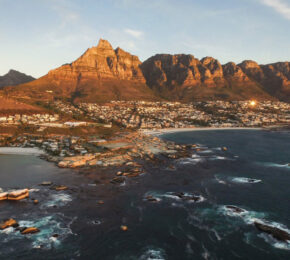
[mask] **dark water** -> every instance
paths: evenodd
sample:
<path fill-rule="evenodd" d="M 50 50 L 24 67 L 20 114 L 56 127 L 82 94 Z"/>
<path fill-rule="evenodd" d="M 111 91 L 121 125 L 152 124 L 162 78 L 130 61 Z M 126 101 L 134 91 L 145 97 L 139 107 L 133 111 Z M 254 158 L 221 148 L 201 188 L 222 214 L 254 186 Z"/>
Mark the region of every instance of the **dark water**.
<path fill-rule="evenodd" d="M 220 131 L 187 132 L 165 135 L 163 138 L 181 143 L 198 143 L 204 148 L 199 152 L 192 151 L 192 158 L 181 159 L 154 166 L 145 166 L 145 174 L 136 178 L 127 179 L 124 186 L 108 184 L 108 180 L 115 174 L 115 168 L 89 174 L 97 177 L 99 185 L 92 185 L 93 181 L 82 173 L 58 169 L 52 164 L 31 156 L 18 156 L 10 155 L 0 156 L 0 187 L 4 189 L 27 187 L 37 189 L 31 192 L 31 197 L 37 198 L 41 203 L 34 205 L 30 200 L 14 203 L 0 202 L 0 218 L 14 217 L 23 225 L 40 227 L 41 233 L 24 237 L 12 229 L 0 232 L 0 259 L 290 259 L 290 245 L 276 240 L 269 235 L 263 234 L 254 227 L 253 222 L 258 221 L 289 231 L 290 227 L 290 154 L 290 133 L 240 130 L 236 131 Z M 46 180 L 70 186 L 70 190 L 57 192 L 37 184 Z M 175 196 L 171 192 L 199 195 L 201 200 L 197 202 L 185 201 Z M 233 214 L 224 205 L 233 205 L 244 209 L 243 214 Z M 148 195 L 155 197 L 160 202 L 149 202 L 144 199 Z M 127 225 L 129 230 L 125 232 L 120 231 L 120 225 Z M 168 168 L 169 164 L 175 164 L 176 170 Z M 104 200 L 103 206 L 98 204 L 98 200 Z M 225 151 L 219 148 L 226 146 L 229 150 Z M 251 178 L 254 183 L 249 183 L 247 178 Z M 52 234 L 58 234 L 58 238 L 53 238 Z"/>

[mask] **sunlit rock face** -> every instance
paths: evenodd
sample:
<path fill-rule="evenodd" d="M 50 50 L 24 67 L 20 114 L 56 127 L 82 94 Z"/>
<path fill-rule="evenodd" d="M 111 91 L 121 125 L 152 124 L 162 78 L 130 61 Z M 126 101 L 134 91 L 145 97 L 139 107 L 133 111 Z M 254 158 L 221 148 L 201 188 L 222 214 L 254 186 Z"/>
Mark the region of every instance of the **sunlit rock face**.
<path fill-rule="evenodd" d="M 81 57 L 69 64 L 66 64 L 56 69 L 52 70 L 46 75 L 37 80 L 27 84 L 23 85 L 16 89 L 14 95 L 23 96 L 39 100 L 51 100 L 57 97 L 66 98 L 76 102 L 82 101 L 85 102 L 105 102 L 113 100 L 157 100 L 150 88 L 146 85 L 144 76 L 140 68 L 141 62 L 138 57 L 126 52 L 120 48 L 113 49 L 111 45 L 108 41 L 101 39 L 97 46 L 88 49 Z"/>
<path fill-rule="evenodd" d="M 254 61 L 246 60 L 239 64 L 229 62 L 223 65 L 216 59 L 211 57 L 206 57 L 200 60 L 192 55 L 179 54 L 175 55 L 165 54 L 158 54 L 151 57 L 142 63 L 139 58 L 119 48 L 113 49 L 108 41 L 101 39 L 97 46 L 87 49 L 83 55 L 76 60 L 51 71 L 46 75 L 37 80 L 5 90 L 13 96 L 40 101 L 52 100 L 56 98 L 64 98 L 73 102 L 107 102 L 113 100 L 166 100 L 190 102 L 196 100 L 238 100 L 253 99 L 262 100 L 277 99 L 290 102 L 290 70 L 289 62 L 282 62 L 266 65 L 259 65 Z"/>
<path fill-rule="evenodd" d="M 85 77 L 93 77 L 97 79 L 112 79 L 133 80 L 141 82 L 145 82 L 143 75 L 139 67 L 141 63 L 138 57 L 124 51 L 120 47 L 114 50 L 109 42 L 105 40 L 101 39 L 98 45 L 94 47 L 90 48 L 79 58 L 75 61 L 70 64 L 64 65 L 57 69 L 53 70 L 49 72 L 48 76 L 57 78 L 62 79 L 79 79 Z"/>

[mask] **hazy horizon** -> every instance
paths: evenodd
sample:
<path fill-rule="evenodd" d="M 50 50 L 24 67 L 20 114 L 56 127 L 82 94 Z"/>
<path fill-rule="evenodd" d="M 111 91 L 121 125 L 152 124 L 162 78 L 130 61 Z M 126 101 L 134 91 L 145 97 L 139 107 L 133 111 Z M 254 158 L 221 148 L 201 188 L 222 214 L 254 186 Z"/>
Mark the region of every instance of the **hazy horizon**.
<path fill-rule="evenodd" d="M 83 1 L 77 0 L 40 0 L 14 1 L 0 0 L 1 21 L 0 26 L 1 44 L 0 52 L 3 60 L 0 67 L 0 75 L 6 74 L 11 68 L 35 77 L 43 76 L 50 70 L 75 60 L 88 48 L 96 45 L 101 37 L 108 40 L 114 48 L 119 47 L 139 57 L 141 62 L 158 53 L 179 54 L 191 54 L 200 59 L 206 56 L 211 56 L 217 59 L 223 64 L 231 61 L 238 63 L 248 59 L 256 61 L 260 64 L 264 64 L 289 60 L 290 54 L 289 44 L 290 0 L 243 0 L 236 3 L 229 0 L 222 0 L 218 2 L 211 0 L 206 0 L 201 2 L 186 0 L 177 1 L 173 0 L 158 0 L 154 1 L 136 0 Z"/>

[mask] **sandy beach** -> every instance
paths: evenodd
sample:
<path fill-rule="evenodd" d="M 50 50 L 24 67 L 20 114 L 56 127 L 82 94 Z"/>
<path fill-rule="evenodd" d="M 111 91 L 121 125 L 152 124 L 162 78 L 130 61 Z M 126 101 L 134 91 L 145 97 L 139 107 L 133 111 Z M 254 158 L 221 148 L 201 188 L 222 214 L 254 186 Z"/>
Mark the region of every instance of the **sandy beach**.
<path fill-rule="evenodd" d="M 23 155 L 38 155 L 43 154 L 45 153 L 41 150 L 37 148 L 31 148 L 13 147 L 0 147 L 0 155 L 3 154 Z"/>
<path fill-rule="evenodd" d="M 191 131 L 207 131 L 226 130 L 261 130 L 264 128 L 260 128 L 242 127 L 223 127 L 225 128 L 219 127 L 221 128 L 213 127 L 199 127 L 201 128 L 195 127 L 197 128 L 167 128 L 155 130 L 150 130 L 144 129 L 146 130 L 140 130 L 143 134 L 150 135 L 156 135 L 156 136 L 168 133 L 188 132 Z"/>

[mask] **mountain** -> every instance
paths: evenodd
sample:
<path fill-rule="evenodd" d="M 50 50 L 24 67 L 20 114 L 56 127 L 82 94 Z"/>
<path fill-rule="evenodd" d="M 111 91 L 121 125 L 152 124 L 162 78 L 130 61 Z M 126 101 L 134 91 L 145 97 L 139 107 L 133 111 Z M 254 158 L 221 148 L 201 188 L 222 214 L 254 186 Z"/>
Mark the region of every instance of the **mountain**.
<path fill-rule="evenodd" d="M 0 76 L 0 88 L 3 87 L 8 86 L 12 86 L 20 84 L 29 82 L 34 80 L 36 79 L 31 76 L 29 76 L 23 73 L 19 72 L 15 70 L 10 70 L 8 73 L 3 76 Z"/>
<path fill-rule="evenodd" d="M 253 61 L 245 61 L 238 65 L 232 62 L 223 65 L 217 60 L 211 57 L 207 57 L 200 60 L 191 55 L 186 55 L 182 54 L 178 55 L 158 54 L 145 61 L 141 66 L 144 75 L 148 86 L 164 98 L 172 100 L 180 100 L 185 101 L 219 99 L 236 100 L 253 98 L 262 99 L 271 99 L 276 98 L 290 102 L 290 67 L 289 62 L 271 64 L 269 65 L 259 65 Z"/>
<path fill-rule="evenodd" d="M 89 48 L 82 56 L 72 63 L 64 65 L 56 69 L 52 70 L 46 75 L 30 83 L 21 85 L 16 88 L 10 89 L 13 95 L 42 100 L 48 100 L 57 97 L 67 98 L 75 102 L 81 101 L 92 102 L 104 102 L 112 100 L 136 100 L 140 99 L 147 100 L 157 100 L 151 89 L 147 87 L 144 77 L 140 68 L 141 63 L 138 57 L 130 54 L 119 48 L 114 50 L 108 41 L 101 39 L 96 47 Z"/>
<path fill-rule="evenodd" d="M 180 55 L 158 54 L 141 63 L 139 58 L 119 48 L 113 49 L 108 41 L 101 39 L 97 46 L 90 48 L 79 58 L 73 62 L 52 70 L 46 75 L 34 81 L 11 88 L 5 88 L 6 95 L 31 100 L 51 100 L 55 98 L 61 98 L 76 102 L 106 102 L 112 100 L 167 100 L 188 102 L 195 100 L 213 100 L 217 99 L 232 100 L 254 99 L 280 100 L 290 102 L 290 62 L 282 62 L 265 65 L 259 65 L 253 61 L 245 61 L 239 64 L 231 62 L 223 65 L 217 60 L 211 57 L 206 57 L 200 60 L 191 55 L 179 54 Z"/>

